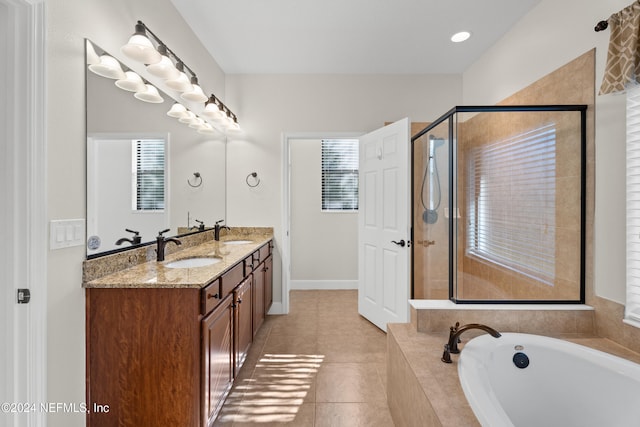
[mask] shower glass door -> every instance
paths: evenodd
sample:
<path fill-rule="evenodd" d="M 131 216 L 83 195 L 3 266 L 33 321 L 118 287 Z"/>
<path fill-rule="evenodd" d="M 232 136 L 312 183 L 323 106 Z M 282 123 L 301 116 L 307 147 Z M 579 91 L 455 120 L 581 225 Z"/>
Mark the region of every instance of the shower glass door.
<path fill-rule="evenodd" d="M 529 106 L 456 107 L 414 136 L 412 142 L 412 299 L 450 299 L 457 303 L 579 303 L 585 300 L 586 128 L 586 105 L 540 105 Z"/>

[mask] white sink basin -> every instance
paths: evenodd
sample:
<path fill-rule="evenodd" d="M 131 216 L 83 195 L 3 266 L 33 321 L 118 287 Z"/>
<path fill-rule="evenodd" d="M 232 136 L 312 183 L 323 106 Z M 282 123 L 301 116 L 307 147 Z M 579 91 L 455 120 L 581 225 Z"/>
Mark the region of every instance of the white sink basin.
<path fill-rule="evenodd" d="M 238 245 L 252 243 L 254 242 L 250 240 L 227 240 L 229 241 L 225 241 L 222 243 L 233 245 Z"/>
<path fill-rule="evenodd" d="M 207 257 L 194 257 L 173 261 L 166 264 L 165 263 L 165 267 L 170 268 L 194 268 L 207 266 L 215 264 L 221 261 L 221 258 Z"/>

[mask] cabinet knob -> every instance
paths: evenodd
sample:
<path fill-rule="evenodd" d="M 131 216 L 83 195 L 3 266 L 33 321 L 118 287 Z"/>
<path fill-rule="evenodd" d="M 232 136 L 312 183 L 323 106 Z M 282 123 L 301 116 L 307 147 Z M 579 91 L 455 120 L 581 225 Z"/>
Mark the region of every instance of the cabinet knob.
<path fill-rule="evenodd" d="M 219 299 L 219 295 L 217 293 L 215 294 L 207 294 L 207 298 L 210 299 L 212 298 Z"/>
<path fill-rule="evenodd" d="M 242 299 L 240 298 L 239 297 L 237 301 L 239 304 L 242 303 Z"/>

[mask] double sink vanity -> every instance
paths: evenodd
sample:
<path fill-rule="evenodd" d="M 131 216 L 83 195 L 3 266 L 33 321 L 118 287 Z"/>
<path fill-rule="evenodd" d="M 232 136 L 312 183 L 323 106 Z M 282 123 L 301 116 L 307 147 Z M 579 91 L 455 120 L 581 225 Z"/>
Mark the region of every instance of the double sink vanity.
<path fill-rule="evenodd" d="M 108 256 L 85 261 L 83 285 L 86 289 L 87 401 L 90 408 L 101 408 L 87 415 L 87 425 L 94 427 L 118 425 L 212 426 L 272 302 L 272 264 L 273 230 L 268 228 L 233 228 L 219 241 L 214 240 L 212 230 L 180 237 L 181 246 L 171 245 L 164 261 L 156 262 L 154 246 L 143 247 Z"/>

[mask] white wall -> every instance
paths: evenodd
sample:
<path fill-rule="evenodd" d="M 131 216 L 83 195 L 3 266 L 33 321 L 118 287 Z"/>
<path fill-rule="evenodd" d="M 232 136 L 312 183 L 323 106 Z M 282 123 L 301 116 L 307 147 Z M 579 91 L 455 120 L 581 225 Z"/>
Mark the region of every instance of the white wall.
<path fill-rule="evenodd" d="M 596 51 L 596 91 L 602 79 L 608 46 L 609 30 L 596 33 L 593 29 L 596 23 L 627 6 L 631 0 L 543 0 L 510 31 L 463 74 L 463 96 L 465 104 L 494 104 L 595 47 Z M 596 191 L 595 224 L 595 289 L 596 295 L 622 303 L 625 296 L 625 97 L 617 95 L 597 96 L 596 103 Z"/>
<path fill-rule="evenodd" d="M 47 93 L 43 94 L 47 107 L 47 149 L 48 219 L 85 218 L 85 168 L 84 37 L 89 38 L 115 55 L 133 32 L 136 21 L 142 20 L 172 48 L 200 77 L 200 82 L 207 93 L 212 92 L 224 99 L 224 74 L 186 25 L 169 0 L 86 0 L 82 1 L 46 0 L 47 76 Z M 82 265 L 85 255 L 84 246 L 48 252 L 48 291 L 47 312 L 48 338 L 48 402 L 85 402 L 85 294 L 81 286 Z M 81 414 L 57 414 L 48 414 L 48 426 L 85 426 L 85 416 Z"/>
<path fill-rule="evenodd" d="M 281 301 L 281 271 L 278 245 L 282 238 L 282 133 L 327 132 L 368 132 L 380 127 L 385 123 L 408 117 L 413 121 L 431 121 L 462 101 L 461 75 L 226 75 L 227 103 L 237 112 L 244 135 L 229 139 L 227 150 L 227 206 L 230 225 L 274 226 L 277 256 L 274 260 L 274 301 Z M 261 185 L 254 189 L 246 187 L 245 178 L 251 171 L 257 171 L 261 179 Z"/>
<path fill-rule="evenodd" d="M 358 212 L 322 212 L 322 190 L 322 139 L 290 139 L 290 150 L 291 170 L 290 177 L 291 217 L 291 272 L 292 288 L 299 286 L 339 287 L 357 284 L 358 274 Z"/>

